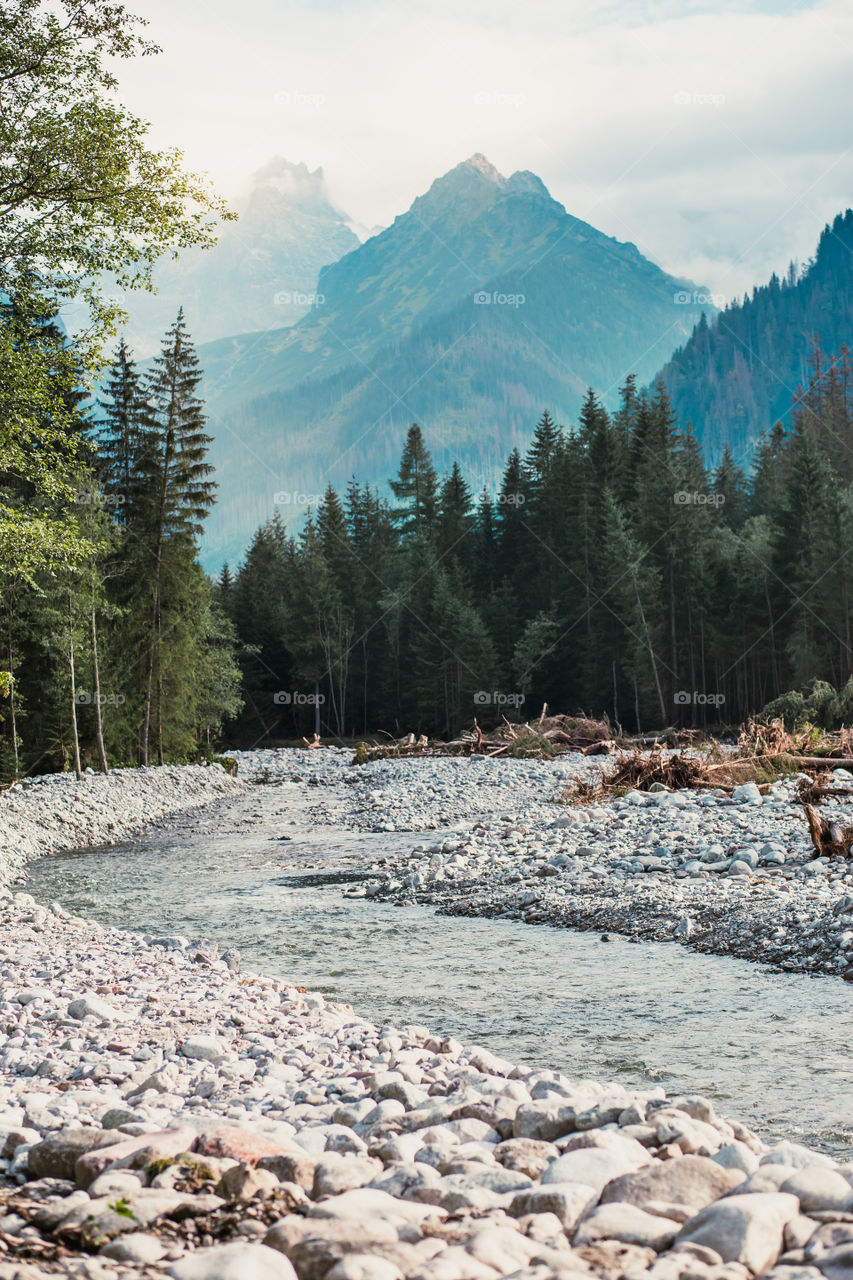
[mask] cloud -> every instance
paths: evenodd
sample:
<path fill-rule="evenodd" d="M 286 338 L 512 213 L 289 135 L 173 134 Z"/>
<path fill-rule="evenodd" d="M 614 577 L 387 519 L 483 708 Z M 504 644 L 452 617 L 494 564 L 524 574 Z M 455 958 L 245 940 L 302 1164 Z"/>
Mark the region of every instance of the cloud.
<path fill-rule="evenodd" d="M 621 239 L 629 239 L 667 268 L 731 296 L 811 252 L 823 224 L 852 199 L 853 159 L 846 137 L 853 101 L 849 64 L 853 38 L 853 10 L 839 0 L 804 7 L 778 3 L 631 3 L 602 0 L 567 10 L 564 0 L 533 0 L 523 7 L 505 0 L 427 0 L 415 7 L 383 0 L 246 0 L 238 7 L 229 0 L 142 0 L 141 10 L 165 53 L 160 58 L 120 67 L 123 96 L 130 106 L 152 122 L 157 142 L 182 146 L 191 165 L 207 170 L 230 196 L 274 153 L 324 169 L 335 201 L 362 224 L 388 223 L 438 176 L 474 151 L 484 152 L 503 172 L 532 168 L 571 212 Z"/>

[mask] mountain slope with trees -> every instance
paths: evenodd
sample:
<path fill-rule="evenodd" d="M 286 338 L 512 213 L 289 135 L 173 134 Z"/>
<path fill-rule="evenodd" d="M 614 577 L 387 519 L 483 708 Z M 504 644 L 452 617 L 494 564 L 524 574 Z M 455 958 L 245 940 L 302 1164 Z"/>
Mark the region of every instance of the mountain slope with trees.
<path fill-rule="evenodd" d="M 787 415 L 798 390 L 808 379 L 808 366 L 815 340 L 827 351 L 839 351 L 842 345 L 853 345 L 853 210 L 848 209 L 823 230 L 815 255 L 801 273 L 793 262 L 783 280 L 776 275 L 709 321 L 702 317 L 689 341 L 672 356 L 660 374 L 680 421 L 689 423 L 710 463 L 718 464 L 726 446 L 743 465 L 751 461 L 761 431 Z"/>

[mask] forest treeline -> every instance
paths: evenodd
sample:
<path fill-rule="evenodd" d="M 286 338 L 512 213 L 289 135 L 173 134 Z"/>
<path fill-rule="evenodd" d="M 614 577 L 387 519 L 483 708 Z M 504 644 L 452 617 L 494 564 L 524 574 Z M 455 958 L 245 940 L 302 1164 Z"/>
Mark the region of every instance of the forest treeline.
<path fill-rule="evenodd" d="M 343 496 L 330 488 L 295 535 L 277 517 L 259 529 L 238 571 L 222 570 L 218 596 L 240 639 L 244 709 L 228 731 L 241 743 L 269 741 L 312 730 L 346 737 L 379 730 L 451 735 L 477 716 L 481 724 L 536 711 L 546 700 L 553 709 L 605 713 L 628 730 L 740 721 L 788 690 L 821 679 L 853 700 L 849 586 L 853 568 L 853 367 L 846 347 L 833 359 L 814 347 L 807 387 L 797 392 L 788 429 L 777 423 L 761 440 L 749 480 L 726 453 L 716 470 L 707 469 L 695 437 L 679 427 L 663 387 L 640 393 L 630 377 L 612 416 L 590 390 L 575 430 L 567 432 L 543 414 L 525 456 L 509 456 L 498 495 L 473 495 L 457 465 L 440 480 L 418 426 L 410 428 L 389 500 L 354 479 Z"/>
<path fill-rule="evenodd" d="M 56 537 L 65 525 L 78 553 L 31 566 L 0 561 L 0 664 L 5 670 L 5 698 L 0 701 L 0 778 L 7 780 L 24 772 L 195 759 L 212 745 L 226 717 L 238 714 L 240 677 L 232 628 L 217 602 L 215 588 L 198 564 L 198 538 L 215 495 L 202 402 L 195 393 L 202 373 L 180 313 L 147 374 L 141 376 L 125 343 L 120 343 L 97 404 L 70 381 L 65 384 L 62 430 L 68 441 L 68 455 L 56 448 L 54 462 L 64 461 L 64 490 L 47 503 L 13 473 L 0 474 L 0 486 L 11 509 L 31 517 L 40 508 L 48 514 Z M 19 318 L 19 332 L 34 352 L 68 351 L 63 331 L 50 316 L 26 331 Z"/>

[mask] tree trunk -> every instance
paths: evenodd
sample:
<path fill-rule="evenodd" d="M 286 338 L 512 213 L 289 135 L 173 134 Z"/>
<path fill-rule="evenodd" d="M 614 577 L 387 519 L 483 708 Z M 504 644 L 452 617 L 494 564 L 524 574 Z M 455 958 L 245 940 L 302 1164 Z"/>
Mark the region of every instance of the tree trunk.
<path fill-rule="evenodd" d="M 162 617 L 158 613 L 157 624 L 158 676 L 157 709 L 157 738 L 158 762 L 161 767 L 164 763 L 163 736 L 163 688 L 162 665 Z"/>
<path fill-rule="evenodd" d="M 7 636 L 7 657 L 10 679 L 9 693 L 10 705 L 10 724 L 12 737 L 14 768 L 14 777 L 18 778 L 19 768 L 19 757 L 16 722 L 15 682 L 13 668 L 13 653 L 10 632 Z"/>
<path fill-rule="evenodd" d="M 661 728 L 665 728 L 667 721 L 666 709 L 655 656 L 638 586 L 635 578 L 635 592 L 641 619 L 646 637 L 659 703 L 662 719 Z"/>
<path fill-rule="evenodd" d="M 93 698 L 95 710 L 96 742 L 101 772 L 108 776 L 109 770 L 104 744 L 102 712 L 100 689 L 99 666 L 97 639 L 96 610 L 93 602 L 91 610 L 91 626 L 93 665 Z"/>
<path fill-rule="evenodd" d="M 174 449 L 173 415 L 174 409 L 174 390 L 166 434 L 166 440 L 163 458 L 163 474 L 161 486 L 155 559 L 154 602 L 152 617 L 151 638 L 146 679 L 146 698 L 142 737 L 142 763 L 147 766 L 149 753 L 149 741 L 155 658 L 160 636 L 161 600 L 161 574 L 169 475 Z"/>
<path fill-rule="evenodd" d="M 69 649 L 68 653 L 70 674 L 71 700 L 71 722 L 75 772 L 78 781 L 82 781 L 82 774 L 76 708 L 76 678 L 75 655 L 73 635 L 73 609 L 70 594 L 69 596 Z"/>

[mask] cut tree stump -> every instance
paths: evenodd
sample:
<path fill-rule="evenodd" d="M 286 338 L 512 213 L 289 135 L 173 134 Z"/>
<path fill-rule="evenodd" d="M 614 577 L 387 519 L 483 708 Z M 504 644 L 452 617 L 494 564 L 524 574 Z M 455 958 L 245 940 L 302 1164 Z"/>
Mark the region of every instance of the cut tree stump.
<path fill-rule="evenodd" d="M 804 808 L 811 839 L 817 856 L 850 859 L 853 842 L 853 826 L 842 828 L 839 824 L 829 822 L 820 816 L 811 804 L 805 803 Z"/>

